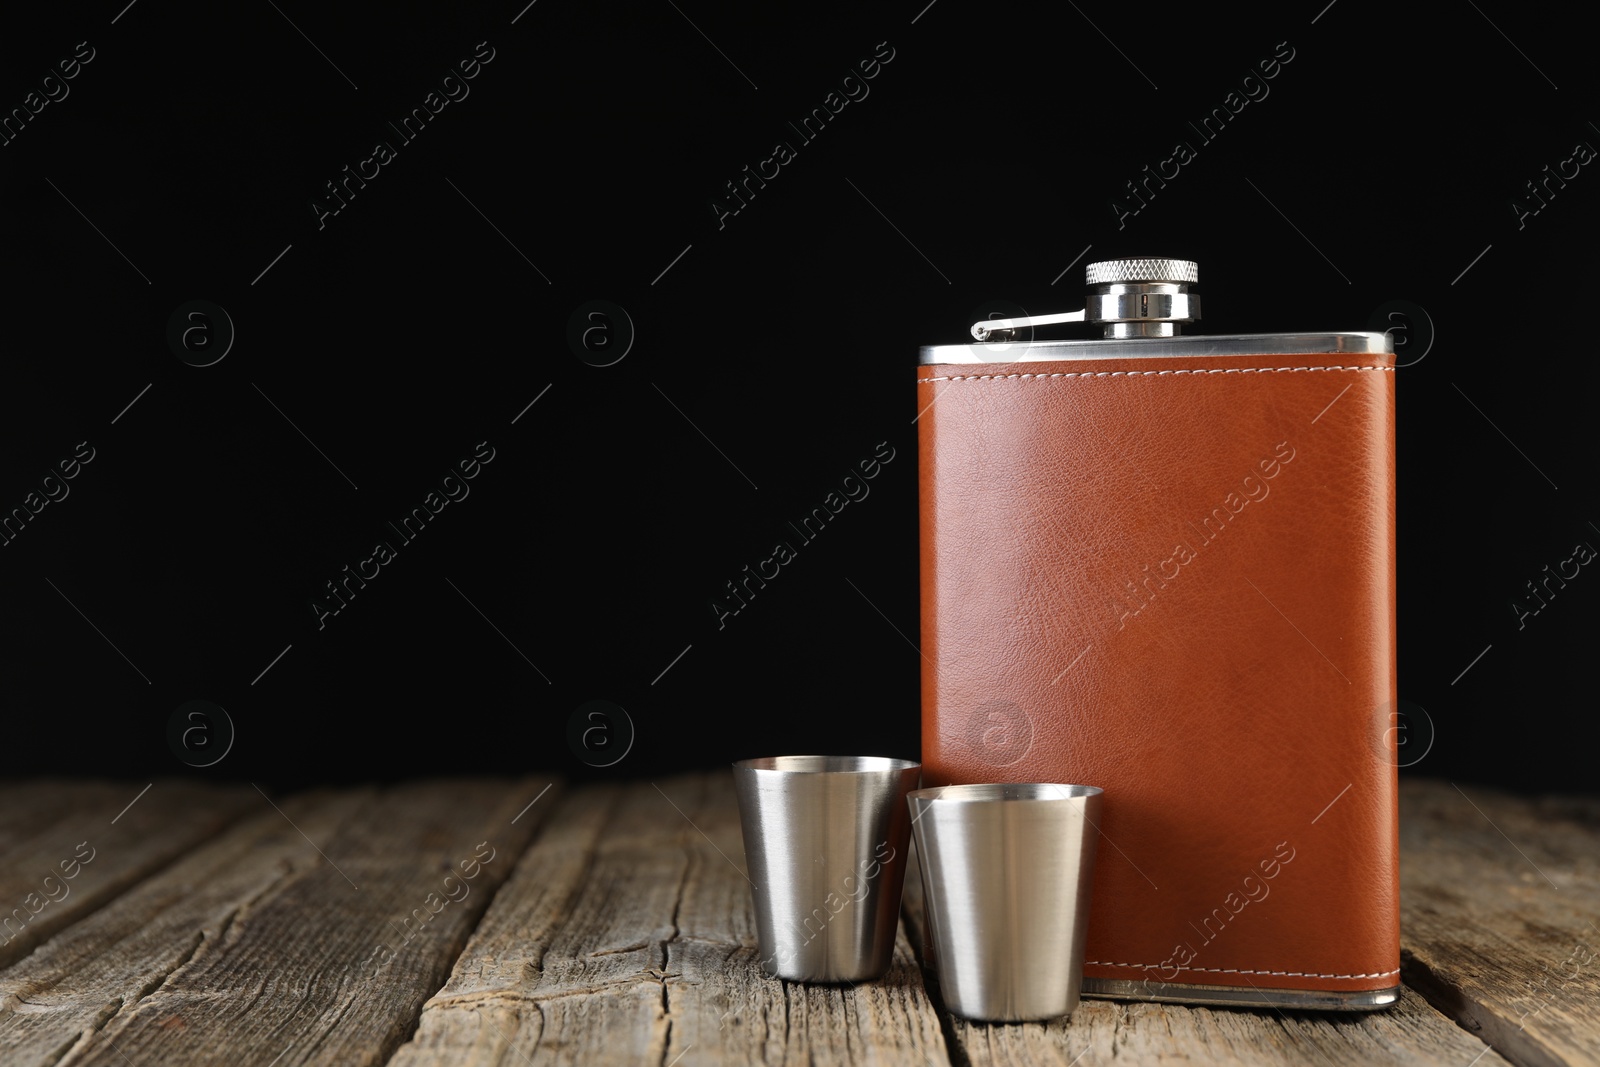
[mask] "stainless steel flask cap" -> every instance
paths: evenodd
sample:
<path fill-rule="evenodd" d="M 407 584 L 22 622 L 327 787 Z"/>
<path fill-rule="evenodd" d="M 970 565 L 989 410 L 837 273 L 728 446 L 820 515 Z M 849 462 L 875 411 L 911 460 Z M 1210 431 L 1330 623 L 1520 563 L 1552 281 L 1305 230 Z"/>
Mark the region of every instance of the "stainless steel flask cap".
<path fill-rule="evenodd" d="M 1198 263 L 1179 259 L 1139 257 L 1092 262 L 1086 266 L 1087 306 L 1081 311 L 1050 315 L 986 320 L 972 325 L 972 336 L 979 341 L 1009 341 L 1019 328 L 1068 322 L 1091 322 L 1102 326 L 1105 338 L 1174 337 L 1181 333 L 1181 324 L 1201 318 L 1200 295 L 1189 292 L 1189 287 L 1199 283 Z"/>

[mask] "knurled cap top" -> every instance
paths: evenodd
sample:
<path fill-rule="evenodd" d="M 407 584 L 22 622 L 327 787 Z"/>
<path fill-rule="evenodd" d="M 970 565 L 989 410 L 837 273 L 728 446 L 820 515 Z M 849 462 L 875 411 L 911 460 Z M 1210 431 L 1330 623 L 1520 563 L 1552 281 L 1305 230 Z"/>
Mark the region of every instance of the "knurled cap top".
<path fill-rule="evenodd" d="M 1086 284 L 1092 286 L 1106 284 L 1139 283 L 1198 284 L 1198 264 L 1194 261 L 1160 258 L 1126 258 L 1089 263 L 1086 268 Z"/>

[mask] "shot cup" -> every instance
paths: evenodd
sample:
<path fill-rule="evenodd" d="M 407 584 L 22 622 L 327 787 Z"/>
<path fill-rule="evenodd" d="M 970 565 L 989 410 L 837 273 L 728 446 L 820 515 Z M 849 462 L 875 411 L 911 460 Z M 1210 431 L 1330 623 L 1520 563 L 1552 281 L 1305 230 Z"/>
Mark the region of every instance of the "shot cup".
<path fill-rule="evenodd" d="M 920 763 L 873 756 L 781 756 L 739 761 L 734 766 L 743 837 L 753 892 L 762 968 L 770 977 L 809 982 L 856 982 L 881 976 L 891 963 L 910 842 L 910 818 L 905 798 L 919 781 Z"/>
<path fill-rule="evenodd" d="M 1044 1020 L 1069 1015 L 1079 1002 L 1090 891 L 1103 792 L 1099 787 L 1044 783 L 947 785 L 914 791 L 908 798 L 924 889 L 927 924 L 944 1004 L 954 1013 L 973 1020 L 1007 1022 Z"/>

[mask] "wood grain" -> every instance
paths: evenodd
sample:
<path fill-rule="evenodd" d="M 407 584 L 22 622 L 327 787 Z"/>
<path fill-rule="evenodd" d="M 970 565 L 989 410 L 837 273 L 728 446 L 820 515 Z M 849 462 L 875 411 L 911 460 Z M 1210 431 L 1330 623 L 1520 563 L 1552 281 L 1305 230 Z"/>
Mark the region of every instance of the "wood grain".
<path fill-rule="evenodd" d="M 1600 798 L 1530 801 L 1488 789 L 1435 782 L 1405 782 L 1402 791 L 1402 891 L 1403 977 L 1439 1008 L 1510 1059 L 1527 1067 L 1600 1062 Z"/>
<path fill-rule="evenodd" d="M 414 1027 L 424 1000 L 439 987 L 498 885 L 504 880 L 548 809 L 537 804 L 512 823 L 549 780 L 471 781 L 410 784 L 366 797 L 321 840 L 295 829 L 304 847 L 319 853 L 319 862 L 295 860 L 223 925 L 216 911 L 234 905 L 248 877 L 208 901 L 211 928 L 191 913 L 173 925 L 199 941 L 192 956 L 74 1048 L 70 1064 L 123 1067 L 129 1064 L 200 1065 L 383 1064 Z M 462 881 L 462 863 L 482 856 L 469 881 Z M 278 817 L 290 822 L 291 812 L 279 803 Z"/>
<path fill-rule="evenodd" d="M 443 990 L 426 1006 L 416 1037 L 392 1060 L 394 1067 L 448 1065 L 672 1065 L 678 1067 L 717 1064 L 948 1064 L 940 1024 L 924 992 L 904 931 L 900 933 L 892 968 L 883 981 L 825 988 L 785 983 L 762 976 L 731 772 L 630 786 L 587 789 L 569 798 L 494 902 Z"/>
<path fill-rule="evenodd" d="M 560 793 L 545 780 L 424 782 L 388 790 L 346 789 L 272 800 L 253 788 L 221 789 L 189 783 L 48 782 L 0 783 L 0 889 L 29 911 L 0 950 L 0 1062 L 9 1067 L 170 1064 L 556 1065 L 863 1064 L 1056 1065 L 1121 1063 L 1546 1065 L 1600 1062 L 1600 800 L 1523 799 L 1486 789 L 1412 780 L 1402 784 L 1404 998 L 1389 1012 L 1348 1014 L 1231 1010 L 1086 999 L 1067 1021 L 993 1026 L 948 1017 L 920 968 L 921 888 L 913 870 L 893 967 L 884 980 L 834 988 L 782 983 L 762 976 L 731 775 L 719 773 Z M 68 880 L 61 868 L 87 840 L 95 854 Z M 464 881 L 460 861 L 494 852 Z M 466 895 L 447 903 L 447 874 Z"/>
<path fill-rule="evenodd" d="M 39 780 L 9 783 L 0 790 L 0 968 L 24 956 L 38 944 L 113 899 L 125 889 L 217 833 L 250 808 L 249 788 L 215 788 L 177 780 L 131 783 Z"/>

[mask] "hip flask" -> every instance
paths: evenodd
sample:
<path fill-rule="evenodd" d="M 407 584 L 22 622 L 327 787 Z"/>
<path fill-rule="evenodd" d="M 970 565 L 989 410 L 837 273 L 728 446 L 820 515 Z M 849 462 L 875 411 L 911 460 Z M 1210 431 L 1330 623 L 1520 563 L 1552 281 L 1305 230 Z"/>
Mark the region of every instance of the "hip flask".
<path fill-rule="evenodd" d="M 1199 317 L 1198 265 L 1188 260 L 1138 258 L 1089 263 L 1084 311 L 976 323 L 971 343 L 922 347 L 917 378 L 924 785 L 1048 781 L 1088 782 L 1105 789 L 1083 972 L 1082 995 L 1199 1004 L 1348 1010 L 1387 1007 L 1400 996 L 1397 762 L 1389 712 L 1395 707 L 1394 352 L 1388 335 L 1370 332 L 1208 336 L 1181 332 Z M 1077 322 L 1100 327 L 1103 338 L 1032 340 L 1039 328 Z"/>

